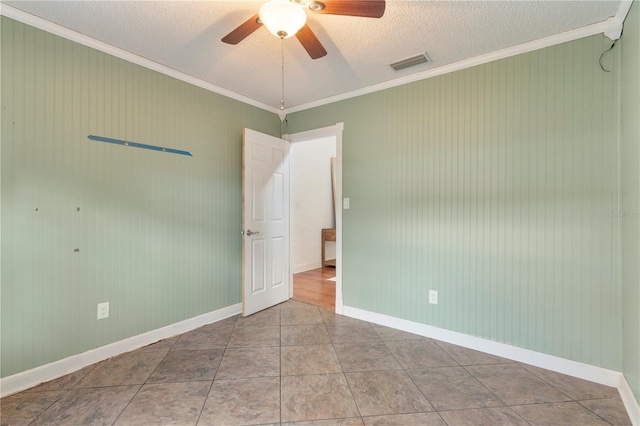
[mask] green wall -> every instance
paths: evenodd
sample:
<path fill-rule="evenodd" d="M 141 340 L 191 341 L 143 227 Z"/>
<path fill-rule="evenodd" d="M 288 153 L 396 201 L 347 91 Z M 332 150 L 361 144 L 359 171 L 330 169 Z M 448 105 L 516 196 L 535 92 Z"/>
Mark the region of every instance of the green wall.
<path fill-rule="evenodd" d="M 602 36 L 595 36 L 289 115 L 287 134 L 343 122 L 343 196 L 351 198 L 351 208 L 343 213 L 343 288 L 345 305 L 448 329 L 611 369 L 621 371 L 620 238 L 618 220 L 610 214 L 619 208 L 618 125 L 618 48 L 606 56 L 605 65 L 614 70 L 608 74 L 600 69 L 597 58 L 611 43 Z M 439 305 L 428 305 L 428 290 L 439 291 Z"/>
<path fill-rule="evenodd" d="M 640 212 L 640 5 L 633 4 L 624 26 L 624 33 L 621 40 L 622 48 L 622 171 L 622 220 L 623 284 L 623 372 L 638 401 L 640 402 L 640 220 L 639 216 Z"/>
<path fill-rule="evenodd" d="M 1 98 L 2 102 L 1 159 L 1 373 L 3 377 L 138 334 L 241 302 L 241 134 L 244 126 L 274 135 L 280 135 L 280 121 L 277 115 L 243 104 L 3 17 L 1 23 Z M 89 141 L 91 134 L 192 151 L 193 158 Z M 110 319 L 96 321 L 96 303 L 110 301 Z"/>
<path fill-rule="evenodd" d="M 612 73 L 600 71 L 597 57 L 611 43 L 600 35 L 290 115 L 287 134 L 344 122 L 343 171 L 344 197 L 351 197 L 351 209 L 344 212 L 344 292 L 345 304 L 621 371 L 640 396 L 640 271 L 640 228 L 637 217 L 611 214 L 640 208 L 640 106 L 638 8 L 633 6 L 622 44 L 622 98 L 618 100 L 619 48 L 604 59 Z M 281 133 L 278 116 L 212 93 L 3 17 L 1 21 L 1 281 L 1 377 L 7 376 L 96 347 L 240 302 L 241 130 L 244 126 L 274 135 Z M 192 151 L 190 158 L 87 141 L 89 133 Z M 622 171 L 618 161 L 618 108 L 622 99 Z M 96 321 L 96 304 L 110 301 L 111 318 Z M 439 290 L 439 306 L 427 304 L 428 289 Z"/>

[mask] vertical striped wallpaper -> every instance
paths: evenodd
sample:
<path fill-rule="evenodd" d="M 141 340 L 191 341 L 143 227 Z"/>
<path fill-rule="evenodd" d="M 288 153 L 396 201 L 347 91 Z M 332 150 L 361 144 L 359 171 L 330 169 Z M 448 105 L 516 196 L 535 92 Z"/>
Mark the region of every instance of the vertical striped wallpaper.
<path fill-rule="evenodd" d="M 351 209 L 344 212 L 344 297 L 347 305 L 404 318 L 612 369 L 621 369 L 620 237 L 617 220 L 606 213 L 618 208 L 617 51 L 613 51 L 607 64 L 614 72 L 602 73 L 596 60 L 609 41 L 596 36 L 291 115 L 287 134 L 344 121 L 344 197 L 351 197 Z M 2 127 L 1 131 L 2 247 L 1 291 L 2 377 L 240 301 L 240 143 L 242 126 L 277 135 L 280 131 L 278 117 L 2 17 Z M 88 133 L 192 151 L 190 158 L 87 141 Z M 111 302 L 110 319 L 95 321 L 97 302 Z M 428 305 L 428 289 L 439 290 L 439 305 Z"/>
<path fill-rule="evenodd" d="M 271 135 L 280 135 L 280 121 L 275 115 L 176 80 L 3 17 L 1 21 L 2 80 L 1 213 L 2 246 L 1 285 L 1 373 L 3 377 L 241 301 L 241 129 L 246 126 Z M 191 151 L 193 158 L 96 142 L 86 138 L 90 134 Z M 97 303 L 109 301 L 110 318 L 96 321 Z"/>
<path fill-rule="evenodd" d="M 602 72 L 597 59 L 611 43 L 602 36 L 595 36 L 293 114 L 288 119 L 287 134 L 343 122 L 343 195 L 351 199 L 351 209 L 344 211 L 344 301 L 347 305 L 489 339 L 611 369 L 621 369 L 620 239 L 618 221 L 607 212 L 618 208 L 618 86 L 617 50 L 610 52 L 604 62 L 613 72 Z M 439 305 L 428 305 L 428 290 L 439 291 Z"/>

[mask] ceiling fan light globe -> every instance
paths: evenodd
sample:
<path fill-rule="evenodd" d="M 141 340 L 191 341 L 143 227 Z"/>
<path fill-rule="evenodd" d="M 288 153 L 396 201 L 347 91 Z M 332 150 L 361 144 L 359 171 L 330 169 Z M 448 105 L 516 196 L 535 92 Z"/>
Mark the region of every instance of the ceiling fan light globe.
<path fill-rule="evenodd" d="M 259 11 L 259 16 L 260 20 L 275 37 L 282 38 L 288 38 L 293 36 L 306 24 L 306 14 L 300 6 L 288 0 L 270 0 L 262 5 Z"/>

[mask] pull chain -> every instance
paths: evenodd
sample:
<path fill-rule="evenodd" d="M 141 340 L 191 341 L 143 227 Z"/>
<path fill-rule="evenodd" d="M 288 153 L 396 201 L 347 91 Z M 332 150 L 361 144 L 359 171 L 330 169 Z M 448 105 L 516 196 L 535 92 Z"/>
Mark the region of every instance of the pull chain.
<path fill-rule="evenodd" d="M 285 82 L 285 78 L 284 71 L 285 73 L 284 64 L 284 37 L 281 37 L 281 52 L 282 76 L 281 89 L 282 87 L 281 97 L 280 110 L 284 110 L 284 104 Z"/>

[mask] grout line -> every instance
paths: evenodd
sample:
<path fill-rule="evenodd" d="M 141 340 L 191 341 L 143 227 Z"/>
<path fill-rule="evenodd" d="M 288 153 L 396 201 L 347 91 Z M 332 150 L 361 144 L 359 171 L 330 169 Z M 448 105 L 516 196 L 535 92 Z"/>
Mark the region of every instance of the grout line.
<path fill-rule="evenodd" d="M 208 390 L 201 407 L 199 410 L 199 413 L 195 424 L 197 425 L 199 422 L 205 407 L 214 383 L 215 381 L 215 377 L 214 375 L 214 380 L 212 380 Z M 216 372 L 216 377 L 217 375 L 217 370 Z"/>
<path fill-rule="evenodd" d="M 211 392 L 213 385 L 218 377 L 222 363 L 223 359 L 227 352 L 229 342 L 234 331 L 237 323 L 238 316 L 235 316 L 235 321 L 232 328 L 224 348 L 223 347 L 223 352 L 220 359 L 220 362 L 217 369 L 206 396 L 199 411 L 198 417 L 195 424 L 198 425 L 199 422 Z"/>
<path fill-rule="evenodd" d="M 419 370 L 417 369 L 403 368 L 402 372 L 403 371 L 408 377 L 414 385 L 423 396 L 433 409 L 433 412 L 437 414 L 440 419 L 446 424 L 448 424 L 441 415 L 439 411 L 436 407 L 422 390 L 417 384 L 413 378 L 409 373 L 410 370 Z M 430 368 L 456 368 L 456 366 L 442 366 L 440 367 L 427 367 Z M 398 363 L 402 366 L 397 358 L 391 349 L 389 348 L 390 351 Z M 456 364 L 461 367 L 461 366 L 453 357 L 449 356 Z M 405 339 L 404 341 L 409 341 L 409 339 Z M 440 348 L 445 353 L 444 349 Z"/>
<path fill-rule="evenodd" d="M 131 403 L 140 392 L 144 384 L 141 385 L 140 384 L 138 389 L 132 397 L 127 403 L 116 417 L 112 423 L 111 422 L 112 425 L 116 423 L 123 413 L 129 406 Z"/>
<path fill-rule="evenodd" d="M 122 414 L 129 406 L 131 403 L 140 392 L 142 388 L 146 385 L 149 379 L 154 373 L 162 363 L 169 353 L 179 338 L 171 346 L 166 352 L 155 367 L 147 377 L 142 384 L 140 384 L 138 389 L 133 396 L 127 403 L 124 407 L 116 417 L 112 424 L 115 424 Z M 147 348 L 152 345 L 147 345 L 147 346 L 139 349 Z M 107 387 L 114 387 L 112 386 L 104 386 Z M 157 342 L 152 344 L 153 345 L 159 342 Z"/>
<path fill-rule="evenodd" d="M 615 426 L 614 424 L 604 418 L 594 411 L 580 403 L 581 402 L 577 400 L 573 401 L 575 402 L 585 409 L 592 413 L 604 421 L 610 424 L 611 425 Z M 612 399 L 610 398 L 601 398 L 604 399 Z M 628 418 L 628 415 L 625 411 L 625 413 L 627 416 Z M 588 400 L 583 400 L 586 401 Z"/>
<path fill-rule="evenodd" d="M 75 389 L 68 389 L 70 390 L 65 390 L 57 399 L 53 401 L 37 416 L 32 419 L 28 424 L 29 425 L 35 424 L 36 420 L 41 417 L 55 404 L 63 398 L 68 394 L 74 390 Z"/>
<path fill-rule="evenodd" d="M 494 392 L 484 383 L 479 379 L 470 371 L 466 368 L 469 367 L 473 367 L 473 365 L 471 366 L 465 366 L 461 365 L 462 368 L 475 380 L 479 383 L 493 395 L 502 403 L 505 405 L 503 406 L 509 406 L 507 403 Z"/>
<path fill-rule="evenodd" d="M 573 398 L 563 392 L 542 376 L 526 368 L 519 363 L 515 363 L 520 369 L 568 398 L 568 401 L 550 401 L 526 403 L 508 404 L 469 370 L 474 367 L 510 365 L 514 363 L 507 360 L 503 363 L 462 365 L 452 355 L 439 345 L 437 340 L 426 339 L 435 343 L 437 348 L 443 351 L 456 365 L 415 368 L 404 368 L 396 355 L 389 347 L 389 343 L 398 342 L 410 343 L 423 340 L 406 339 L 392 340 L 382 340 L 374 326 L 373 328 L 378 340 L 361 342 L 335 342 L 328 330 L 328 325 L 336 323 L 327 321 L 320 311 L 323 323 L 305 324 L 282 324 L 282 310 L 278 308 L 279 326 L 280 336 L 278 345 L 266 346 L 248 346 L 233 348 L 229 344 L 238 324 L 238 318 L 234 323 L 225 346 L 221 348 L 196 349 L 195 351 L 222 351 L 216 372 L 205 397 L 196 422 L 200 422 L 201 416 L 216 380 L 241 380 L 262 379 L 278 377 L 279 381 L 280 403 L 280 422 L 282 422 L 283 410 L 283 377 L 324 376 L 340 374 L 345 380 L 361 420 L 364 418 L 348 379 L 346 375 L 357 373 L 393 372 L 402 371 L 434 410 L 406 413 L 393 413 L 389 415 L 429 413 L 434 412 L 444 421 L 441 412 L 465 411 L 476 409 L 487 409 L 506 408 L 516 417 L 523 419 L 513 408 L 519 406 L 548 405 L 572 402 L 609 424 L 611 423 L 594 411 L 583 405 L 580 401 L 603 400 L 616 400 L 615 397 L 601 397 L 589 398 L 581 400 Z M 442 369 L 440 368 L 461 368 L 472 378 L 479 383 L 503 405 L 483 407 L 446 409 L 438 410 L 409 373 L 414 370 Z M 236 377 L 225 379 L 219 379 L 222 362 L 229 349 L 257 349 L 278 347 L 279 374 L 274 376 Z M 282 347 L 311 347 L 313 346 L 330 346 L 336 358 L 341 371 L 330 373 L 295 374 L 283 376 Z M 371 345 L 377 345 L 381 342 L 396 362 L 400 365 L 401 369 L 383 369 L 346 371 L 336 349 L 336 345 L 347 344 L 354 344 L 357 351 Z M 150 379 L 166 359 L 170 352 L 177 351 L 194 351 L 190 349 L 176 349 L 179 339 L 186 333 L 182 333 L 172 344 L 158 363 L 142 384 L 122 384 L 103 386 L 79 387 L 82 382 L 98 365 L 106 361 L 101 361 L 87 367 L 87 372 L 71 387 L 67 389 L 59 389 L 61 395 L 53 401 L 37 416 L 29 424 L 34 424 L 38 418 L 42 418 L 51 407 L 60 402 L 72 392 L 96 389 L 139 386 L 135 393 L 115 417 L 114 423 L 118 421 L 126 410 L 141 391 L 142 387 L 149 384 L 202 383 L 209 380 L 183 380 L 166 382 L 150 383 Z M 329 343 L 319 343 L 288 345 L 283 345 L 282 336 L 282 327 L 317 326 L 323 325 L 325 331 L 329 337 Z M 43 391 L 27 391 L 21 392 L 36 395 Z M 332 417 L 323 420 L 339 419 L 344 417 Z M 369 322 L 357 320 L 356 324 L 363 322 L 372 326 Z M 154 351 L 152 355 L 159 354 L 163 351 Z M 139 349 L 145 350 L 149 345 Z M 380 415 L 374 415 L 366 417 L 375 417 Z"/>

